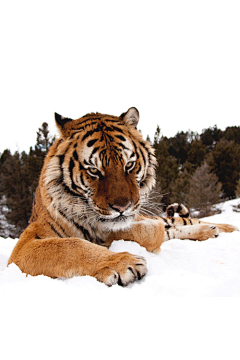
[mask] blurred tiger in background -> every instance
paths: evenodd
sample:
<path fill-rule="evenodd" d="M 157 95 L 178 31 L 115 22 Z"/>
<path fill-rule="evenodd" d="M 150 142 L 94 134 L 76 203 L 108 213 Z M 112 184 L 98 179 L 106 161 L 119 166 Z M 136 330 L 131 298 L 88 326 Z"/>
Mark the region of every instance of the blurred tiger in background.
<path fill-rule="evenodd" d="M 183 205 L 173 204 L 167 210 L 167 218 L 149 217 L 144 209 L 149 194 L 155 183 L 155 171 L 156 161 L 153 149 L 148 141 L 143 140 L 142 136 L 136 128 L 139 120 L 139 111 L 135 108 L 131 108 L 119 117 L 97 113 L 88 114 L 76 120 L 63 117 L 55 112 L 55 119 L 60 135 L 46 156 L 35 197 L 30 224 L 22 234 L 9 259 L 9 264 L 13 262 L 25 273 L 33 275 L 43 274 L 52 278 L 82 275 L 90 275 L 109 286 L 116 284 L 125 286 L 137 279 L 141 279 L 147 271 L 145 258 L 125 252 L 115 253 L 108 250 L 112 241 L 121 239 L 134 241 L 153 253 L 158 253 L 163 241 L 174 238 L 200 240 L 218 236 L 219 231 L 234 231 L 234 227 L 227 225 L 215 225 L 203 223 L 196 219 L 190 219 L 188 211 Z M 175 211 L 180 215 L 174 219 Z"/>

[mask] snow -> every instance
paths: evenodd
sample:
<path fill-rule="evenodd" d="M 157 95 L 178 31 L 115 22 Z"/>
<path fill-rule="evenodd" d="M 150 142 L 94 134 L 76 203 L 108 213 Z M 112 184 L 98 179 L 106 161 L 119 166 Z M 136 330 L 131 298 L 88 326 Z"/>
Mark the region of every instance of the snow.
<path fill-rule="evenodd" d="M 0 358 L 5 359 L 66 359 L 123 359 L 172 359 L 180 356 L 186 359 L 220 358 L 239 359 L 238 330 L 240 315 L 238 301 L 240 294 L 240 233 L 236 231 L 230 234 L 221 233 L 219 237 L 202 242 L 176 239 L 163 243 L 161 252 L 157 255 L 148 252 L 137 244 L 121 240 L 113 243 L 110 250 L 117 252 L 125 251 L 146 257 L 148 267 L 147 275 L 140 281 L 134 283 L 125 288 L 116 285 L 110 288 L 88 276 L 69 279 L 52 279 L 42 275 L 37 277 L 25 276 L 14 263 L 7 267 L 7 261 L 17 240 L 0 238 Z M 240 213 L 234 212 L 232 206 L 238 204 L 240 200 L 236 199 L 221 204 L 222 213 L 205 219 L 205 221 L 217 223 L 228 223 L 240 227 Z"/>

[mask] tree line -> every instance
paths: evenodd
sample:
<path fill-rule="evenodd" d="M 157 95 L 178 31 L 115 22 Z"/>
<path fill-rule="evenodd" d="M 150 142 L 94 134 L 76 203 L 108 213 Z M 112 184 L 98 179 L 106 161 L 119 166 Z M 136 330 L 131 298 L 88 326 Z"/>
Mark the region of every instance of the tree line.
<path fill-rule="evenodd" d="M 17 151 L 13 154 L 7 149 L 2 152 L 0 159 L 0 237 L 8 237 L 17 238 L 27 226 L 31 215 L 32 205 L 34 198 L 45 156 L 49 148 L 56 139 L 50 135 L 48 125 L 45 121 L 37 132 L 36 144 L 34 147 L 30 147 L 29 154 L 24 151 L 20 153 Z"/>
<path fill-rule="evenodd" d="M 161 204 L 167 205 L 174 202 L 185 203 L 191 210 L 198 211 L 198 217 L 211 215 L 214 211 L 213 204 L 240 196 L 240 126 L 228 127 L 223 131 L 214 126 L 203 130 L 201 134 L 191 131 L 179 132 L 173 137 L 168 138 L 162 135 L 158 125 L 152 144 L 155 149 L 158 164 L 156 169 L 157 183 L 154 193 L 150 197 L 149 211 L 153 212 L 158 209 Z M 30 148 L 28 154 L 24 151 L 20 153 L 16 151 L 13 155 L 7 148 L 0 156 L 0 237 L 18 237 L 27 226 L 31 215 L 32 205 L 41 170 L 46 153 L 55 140 L 49 133 L 48 124 L 44 122 L 37 132 L 36 142 L 35 146 Z"/>
<path fill-rule="evenodd" d="M 213 205 L 225 200 L 232 199 L 239 195 L 240 189 L 240 126 L 227 127 L 224 131 L 214 126 L 207 129 L 203 129 L 201 134 L 191 131 L 183 132 L 179 132 L 173 137 L 168 138 L 162 135 L 159 126 L 156 131 L 153 144 L 158 162 L 157 171 L 157 189 L 163 195 L 162 202 L 167 205 L 173 202 L 183 203 L 191 209 L 198 211 L 199 217 L 211 215 L 214 210 Z"/>

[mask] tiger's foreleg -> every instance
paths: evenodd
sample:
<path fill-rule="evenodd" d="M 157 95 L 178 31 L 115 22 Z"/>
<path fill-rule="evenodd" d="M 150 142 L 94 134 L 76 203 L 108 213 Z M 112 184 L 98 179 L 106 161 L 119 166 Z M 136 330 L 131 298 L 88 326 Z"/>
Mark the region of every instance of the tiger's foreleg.
<path fill-rule="evenodd" d="M 219 233 L 219 230 L 217 226 L 212 224 L 197 224 L 195 225 L 177 226 L 168 228 L 165 233 L 164 240 L 165 241 L 172 239 L 182 239 L 197 240 L 201 241 L 206 240 L 210 238 L 218 237 Z"/>
<path fill-rule="evenodd" d="M 151 218 L 139 216 L 132 224 L 131 227 L 125 230 L 114 232 L 109 233 L 106 240 L 106 244 L 110 245 L 113 240 L 127 240 L 136 242 L 140 245 L 146 248 L 146 250 L 155 253 L 159 253 L 161 245 L 164 240 L 165 232 L 164 224 L 161 218 L 155 217 L 157 218 Z"/>
<path fill-rule="evenodd" d="M 180 227 L 184 228 L 189 225 L 190 226 L 195 226 L 199 225 L 204 226 L 202 225 L 209 226 L 214 226 L 218 228 L 220 233 L 224 232 L 229 233 L 230 233 L 239 229 L 238 228 L 232 225 L 226 224 L 219 224 L 202 221 L 198 219 L 193 218 L 189 218 L 185 219 L 184 217 L 180 217 L 176 218 L 166 218 L 164 219 L 165 225 L 165 229 L 171 228 L 173 225 L 173 228 Z"/>
<path fill-rule="evenodd" d="M 224 232 L 226 233 L 230 233 L 234 231 L 238 231 L 239 229 L 236 227 L 232 225 L 228 224 L 212 224 L 213 225 L 217 226 L 219 230 L 220 233 Z M 200 224 L 206 224 L 210 225 L 211 223 L 210 223 L 203 221 L 199 220 Z M 191 219 L 194 220 L 196 219 Z"/>
<path fill-rule="evenodd" d="M 182 204 L 175 203 L 170 205 L 169 205 L 166 210 L 166 215 L 168 216 L 164 219 L 165 223 L 165 227 L 168 227 L 168 225 L 173 225 L 174 227 L 184 225 L 195 225 L 193 226 L 200 225 L 206 225 L 214 227 L 214 226 L 218 228 L 219 229 L 219 233 L 223 232 L 230 233 L 234 231 L 238 230 L 238 228 L 232 225 L 226 224 L 216 224 L 203 221 L 200 220 L 195 218 L 191 218 L 188 209 Z M 174 218 L 174 213 L 178 213 L 180 217 L 176 218 Z M 167 232 L 166 235 L 168 236 Z"/>
<path fill-rule="evenodd" d="M 54 278 L 60 277 L 67 278 L 79 275 L 90 275 L 109 286 L 114 284 L 127 285 L 132 282 L 143 277 L 147 272 L 145 259 L 125 252 L 121 253 L 113 253 L 106 248 L 78 238 L 50 238 L 40 239 L 42 228 L 41 224 L 32 223 L 22 234 L 11 255 L 8 263 L 14 263 L 25 273 L 33 276 L 42 274 Z"/>

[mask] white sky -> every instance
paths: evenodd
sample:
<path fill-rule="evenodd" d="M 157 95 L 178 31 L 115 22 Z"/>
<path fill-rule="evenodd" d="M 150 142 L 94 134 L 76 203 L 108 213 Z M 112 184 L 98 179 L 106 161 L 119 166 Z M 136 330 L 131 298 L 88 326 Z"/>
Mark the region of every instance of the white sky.
<path fill-rule="evenodd" d="M 98 112 L 119 115 L 130 107 L 136 106 L 140 113 L 140 126 L 145 138 L 148 133 L 152 139 L 158 123 L 164 136 L 174 136 L 178 131 L 191 129 L 198 132 L 215 124 L 224 130 L 227 126 L 240 125 L 240 1 L 186 0 L 145 1 L 137 0 L 105 1 L 77 0 L 6 1 L 2 0 L 0 6 L 1 55 L 0 60 L 0 101 L 1 118 L 0 149 L 1 153 L 5 148 L 27 150 L 36 143 L 36 131 L 45 120 L 54 133 L 54 111 L 68 117 L 77 118 L 89 112 Z"/>

